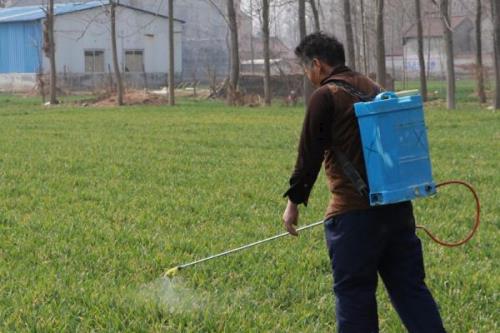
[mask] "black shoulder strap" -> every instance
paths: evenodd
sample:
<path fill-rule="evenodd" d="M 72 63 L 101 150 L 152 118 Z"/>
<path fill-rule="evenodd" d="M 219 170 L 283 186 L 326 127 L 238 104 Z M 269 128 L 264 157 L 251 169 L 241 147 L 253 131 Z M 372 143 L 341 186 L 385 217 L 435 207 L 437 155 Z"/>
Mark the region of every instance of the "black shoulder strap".
<path fill-rule="evenodd" d="M 377 91 L 375 95 L 368 95 L 363 93 L 347 82 L 342 80 L 332 78 L 327 80 L 323 82 L 322 81 L 323 85 L 329 84 L 333 84 L 341 88 L 351 95 L 358 98 L 360 101 L 365 102 L 371 101 L 376 95 L 382 91 L 382 90 Z"/>
<path fill-rule="evenodd" d="M 359 194 L 364 197 L 368 199 L 369 191 L 368 186 L 364 180 L 358 172 L 352 163 L 347 157 L 344 153 L 337 149 L 336 150 L 332 149 L 334 155 L 336 160 L 340 165 L 344 174 L 350 181 L 354 186 Z"/>
<path fill-rule="evenodd" d="M 368 198 L 369 194 L 369 190 L 367 184 L 358 172 L 352 163 L 343 152 L 338 149 L 331 149 L 334 155 L 336 160 L 340 165 L 345 176 L 349 179 L 356 189 L 361 196 Z M 333 84 L 341 88 L 351 95 L 357 98 L 363 102 L 371 101 L 377 95 L 373 96 L 367 95 L 361 92 L 353 86 L 345 81 L 336 79 L 329 79 L 322 84 L 324 85 L 329 84 Z"/>

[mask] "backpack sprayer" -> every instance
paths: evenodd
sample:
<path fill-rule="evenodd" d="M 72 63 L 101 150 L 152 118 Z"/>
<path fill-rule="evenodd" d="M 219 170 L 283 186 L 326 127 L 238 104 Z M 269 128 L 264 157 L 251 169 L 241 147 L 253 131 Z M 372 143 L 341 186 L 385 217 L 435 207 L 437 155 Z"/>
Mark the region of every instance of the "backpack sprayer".
<path fill-rule="evenodd" d="M 423 226 L 416 226 L 422 230 L 435 242 L 446 247 L 454 247 L 462 245 L 470 240 L 478 229 L 480 222 L 480 202 L 476 191 L 471 185 L 463 181 L 453 180 L 435 184 L 432 177 L 431 166 L 422 100 L 417 91 L 409 91 L 397 93 L 391 92 L 384 92 L 377 95 L 373 100 L 363 95 L 353 87 L 343 81 L 331 80 L 327 84 L 334 84 L 340 87 L 363 102 L 354 104 L 355 112 L 359 125 L 364 158 L 367 169 L 368 187 L 346 159 L 340 153 L 344 171 L 361 194 L 369 188 L 368 198 L 371 206 L 384 205 L 411 200 L 422 197 L 428 197 L 437 193 L 437 188 L 450 185 L 463 185 L 473 194 L 476 206 L 475 222 L 469 234 L 462 240 L 450 243 L 439 239 Z M 165 272 L 165 276 L 170 278 L 177 274 L 180 270 L 210 260 L 228 255 L 289 235 L 285 232 L 259 241 L 172 268 Z M 305 230 L 323 224 L 324 220 L 298 228 L 297 231 Z"/>

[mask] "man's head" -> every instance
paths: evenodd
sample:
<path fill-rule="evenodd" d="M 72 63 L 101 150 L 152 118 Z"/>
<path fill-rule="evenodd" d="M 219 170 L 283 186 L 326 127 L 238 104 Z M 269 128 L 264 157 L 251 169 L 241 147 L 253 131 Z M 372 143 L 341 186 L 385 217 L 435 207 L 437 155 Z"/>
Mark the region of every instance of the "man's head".
<path fill-rule="evenodd" d="M 333 36 L 320 32 L 316 32 L 305 37 L 295 49 L 295 54 L 300 60 L 304 68 L 306 74 L 310 80 L 314 85 L 319 86 L 321 81 L 328 76 L 334 67 L 345 64 L 345 54 L 343 45 Z"/>

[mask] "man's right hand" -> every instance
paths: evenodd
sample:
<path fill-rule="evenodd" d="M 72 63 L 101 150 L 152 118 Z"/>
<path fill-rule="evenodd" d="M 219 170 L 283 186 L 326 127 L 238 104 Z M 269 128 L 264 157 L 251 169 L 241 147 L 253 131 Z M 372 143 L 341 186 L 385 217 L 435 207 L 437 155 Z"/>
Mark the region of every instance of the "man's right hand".
<path fill-rule="evenodd" d="M 294 236 L 298 236 L 298 233 L 295 228 L 298 224 L 299 212 L 297 204 L 293 203 L 292 201 L 288 200 L 288 203 L 286 208 L 283 214 L 283 221 L 285 229 L 292 235 Z"/>

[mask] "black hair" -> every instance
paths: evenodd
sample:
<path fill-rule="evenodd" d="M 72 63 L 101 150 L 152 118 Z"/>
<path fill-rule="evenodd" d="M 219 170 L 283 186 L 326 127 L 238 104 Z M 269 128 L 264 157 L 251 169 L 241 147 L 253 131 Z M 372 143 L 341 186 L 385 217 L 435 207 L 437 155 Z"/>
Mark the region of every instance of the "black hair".
<path fill-rule="evenodd" d="M 300 59 L 303 64 L 309 64 L 315 57 L 331 66 L 344 65 L 345 63 L 345 53 L 343 44 L 335 37 L 322 32 L 316 32 L 306 36 L 295 49 L 295 55 Z"/>

